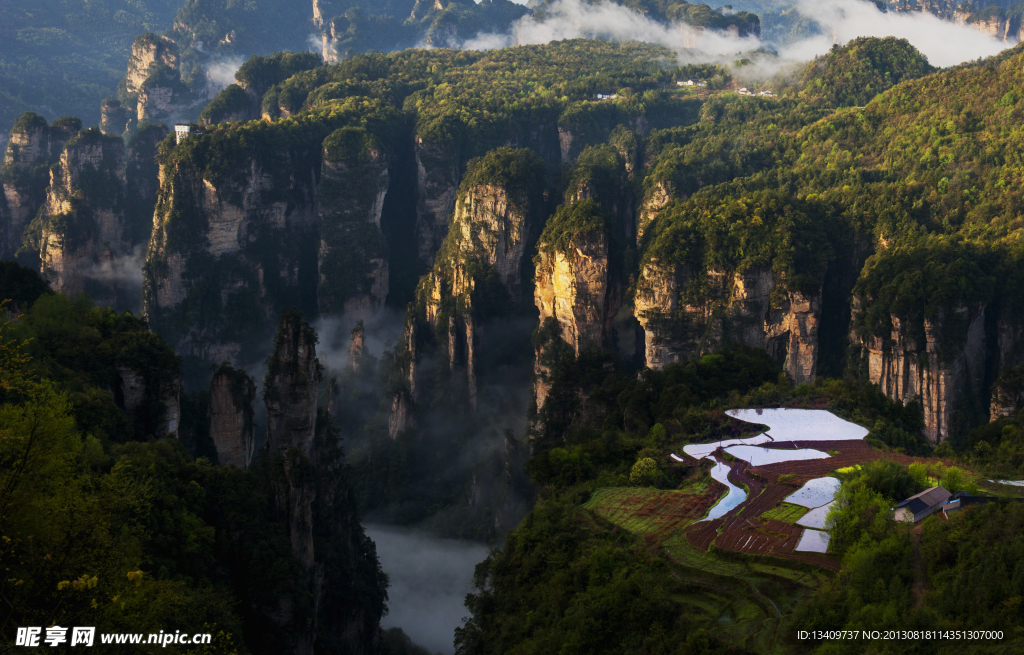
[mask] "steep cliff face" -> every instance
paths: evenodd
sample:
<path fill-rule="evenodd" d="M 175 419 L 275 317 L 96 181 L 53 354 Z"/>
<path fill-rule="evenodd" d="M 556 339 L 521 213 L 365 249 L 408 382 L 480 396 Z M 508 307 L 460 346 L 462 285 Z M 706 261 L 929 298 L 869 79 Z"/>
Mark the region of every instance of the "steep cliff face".
<path fill-rule="evenodd" d="M 293 447 L 309 458 L 316 429 L 317 399 L 322 373 L 315 349 L 317 337 L 314 331 L 303 321 L 297 312 L 287 311 L 283 316 L 275 344 L 275 351 L 268 363 L 268 370 L 264 390 L 264 399 L 267 406 L 267 445 L 271 452 L 285 452 Z"/>
<path fill-rule="evenodd" d="M 50 182 L 49 167 L 59 159 L 65 143 L 79 132 L 82 123 L 76 118 L 62 118 L 49 125 L 43 117 L 28 112 L 17 121 L 12 129 L 5 152 L 3 170 L 0 174 L 6 206 L 5 239 L 0 245 L 0 255 L 10 259 L 22 246 L 24 231 L 46 200 L 47 188 Z M 38 247 L 38 236 L 30 241 Z"/>
<path fill-rule="evenodd" d="M 1001 250 L 985 244 L 928 238 L 909 244 L 881 249 L 868 259 L 854 288 L 850 340 L 859 354 L 853 363 L 860 373 L 893 399 L 921 405 L 927 436 L 935 443 L 947 439 L 958 440 L 986 419 L 997 417 L 1016 407 L 1019 372 L 1024 356 L 1020 313 L 1019 262 Z"/>
<path fill-rule="evenodd" d="M 103 135 L 96 127 L 84 131 L 67 143 L 57 165 L 51 170 L 51 180 L 44 209 L 40 248 L 42 271 L 55 290 L 68 294 L 85 291 L 89 280 L 101 275 L 103 270 L 128 253 L 131 245 L 127 237 L 124 212 L 126 196 L 125 149 L 120 137 Z M 105 284 L 88 284 L 97 303 L 109 305 L 114 303 L 114 290 L 104 293 Z"/>
<path fill-rule="evenodd" d="M 119 100 L 115 98 L 107 98 L 101 104 L 101 113 L 100 128 L 104 134 L 115 135 L 123 135 L 127 132 L 131 118 L 133 118 Z"/>
<path fill-rule="evenodd" d="M 271 316 L 285 307 L 294 305 L 314 314 L 319 218 L 317 203 L 320 142 L 315 143 L 313 153 L 297 148 L 287 152 L 249 151 L 243 158 L 232 162 L 232 170 L 221 175 L 173 156 L 160 165 L 160 189 L 146 261 L 143 308 L 151 323 L 179 353 L 210 362 L 229 361 L 238 366 L 244 349 L 254 349 L 273 332 Z M 269 167 L 264 164 L 265 157 L 274 161 Z M 182 143 L 178 148 L 199 145 Z"/>
<path fill-rule="evenodd" d="M 177 47 L 172 40 L 166 37 L 159 37 L 151 33 L 138 36 L 133 42 L 124 81 L 124 87 L 127 94 L 134 96 L 141 91 L 146 80 L 161 67 L 172 69 L 179 69 L 179 55 Z"/>
<path fill-rule="evenodd" d="M 253 402 L 255 398 L 255 383 L 244 371 L 235 369 L 229 365 L 222 365 L 215 373 L 211 382 L 209 405 L 209 433 L 217 452 L 219 464 L 243 469 L 247 468 L 252 460 L 254 448 L 254 421 Z"/>
<path fill-rule="evenodd" d="M 378 648 L 379 621 L 383 611 L 383 580 L 373 544 L 362 531 L 346 476 L 339 440 L 326 413 L 317 411 L 316 402 L 322 372 L 315 351 L 317 336 L 297 311 L 284 312 L 263 388 L 268 417 L 267 448 L 274 491 L 274 511 L 277 521 L 285 526 L 294 556 L 301 566 L 301 575 L 295 582 L 297 591 L 263 607 L 264 613 L 290 635 L 284 652 L 302 655 L 323 652 L 373 653 Z"/>
<path fill-rule="evenodd" d="M 1006 366 L 1001 370 L 998 378 L 993 384 L 989 411 L 990 415 L 990 421 L 995 421 L 1001 418 L 1015 415 L 1024 405 L 1024 366 Z"/>
<path fill-rule="evenodd" d="M 362 128 L 342 128 L 326 139 L 324 144 L 323 167 L 319 189 L 320 241 L 318 255 L 319 286 L 317 291 L 320 313 L 344 312 L 353 315 L 364 315 L 383 306 L 389 287 L 387 245 L 380 228 L 381 213 L 389 185 L 388 162 L 382 146 Z"/>
<path fill-rule="evenodd" d="M 622 289 L 617 273 L 611 263 L 611 247 L 613 219 L 592 199 L 561 207 L 549 221 L 538 243 L 534 292 L 535 305 L 539 309 L 541 326 L 557 324 L 557 335 L 548 335 L 568 345 L 572 353 L 578 356 L 582 351 L 612 348 L 613 321 L 621 305 Z M 553 345 L 548 338 L 537 346 L 534 369 L 535 378 L 534 393 L 537 409 L 543 408 L 550 387 L 550 372 L 555 362 L 549 350 Z"/>
<path fill-rule="evenodd" d="M 685 266 L 667 266 L 652 260 L 643 265 L 635 296 L 635 314 L 644 331 L 645 358 L 648 367 L 656 369 L 719 348 L 727 343 L 738 343 L 767 349 L 795 383 L 811 382 L 815 378 L 818 353 L 818 330 L 821 308 L 821 285 L 812 291 L 791 289 L 781 275 L 769 269 L 757 269 L 731 273 L 716 269 L 695 273 Z M 709 291 L 700 302 L 687 301 L 687 289 L 702 286 Z"/>
<path fill-rule="evenodd" d="M 901 12 L 920 11 L 960 24 L 965 24 L 1005 42 L 1012 43 L 1020 40 L 1022 27 L 1019 13 L 1007 11 L 1014 5 L 1014 0 L 923 0 L 919 2 L 908 2 L 908 0 L 887 0 L 888 10 Z"/>
<path fill-rule="evenodd" d="M 413 424 L 413 406 L 427 388 L 419 380 L 418 360 L 425 357 L 443 367 L 445 381 L 428 392 L 452 398 L 467 398 L 470 411 L 477 410 L 478 362 L 482 351 L 499 345 L 501 328 L 493 319 L 513 319 L 525 310 L 524 274 L 526 254 L 536 232 L 544 202 L 544 164 L 531 150 L 507 148 L 494 149 L 482 158 L 472 160 L 459 190 L 450 227 L 430 272 L 421 278 L 416 294 L 417 301 L 408 312 L 401 354 L 405 384 L 393 397 L 390 425 L 392 437 Z"/>
<path fill-rule="evenodd" d="M 181 81 L 181 59 L 177 45 L 168 37 L 146 33 L 139 36 L 134 40 L 125 75 L 119 88 L 119 98 L 121 106 L 127 117 L 126 129 L 130 130 L 146 121 L 183 121 L 195 118 L 203 101 L 208 100 L 204 91 L 198 95 L 194 93 Z M 120 118 L 120 112 L 114 113 L 111 105 L 112 117 Z"/>
<path fill-rule="evenodd" d="M 943 314 L 934 320 L 924 319 L 923 339 L 917 338 L 909 323 L 894 315 L 890 316 L 891 330 L 888 338 L 873 336 L 867 339 L 855 333 L 850 338 L 863 347 L 862 358 L 866 360 L 867 377 L 891 398 L 905 402 L 917 401 L 923 408 L 926 435 L 934 444 L 949 438 L 956 419 L 956 412 L 966 410 L 973 399 L 978 404 L 983 402 L 986 362 L 989 346 L 985 326 L 987 307 L 983 304 L 955 307 L 952 318 Z M 954 321 L 968 325 L 964 347 L 951 355 L 951 337 L 944 333 L 947 324 Z M 860 311 L 859 302 L 854 313 Z"/>
<path fill-rule="evenodd" d="M 148 126 L 134 135 L 126 148 L 120 136 L 103 134 L 95 128 L 83 131 L 68 142 L 51 172 L 45 203 L 24 241 L 37 243 L 42 272 L 55 290 L 70 294 L 85 291 L 97 304 L 137 311 L 141 282 L 141 252 L 150 235 L 157 182 L 157 169 L 153 161 L 159 141 L 168 133 L 162 126 Z"/>
<path fill-rule="evenodd" d="M 221 127 L 208 134 L 188 137 L 161 154 L 160 186 L 145 270 L 142 306 L 153 327 L 186 358 L 187 372 L 199 375 L 203 362 L 244 365 L 274 333 L 274 317 L 291 306 L 310 316 L 348 311 L 367 311 L 383 304 L 389 287 L 387 244 L 380 230 L 381 212 L 389 184 L 388 157 L 380 140 L 361 127 L 346 127 L 350 114 L 333 115 L 305 120 L 297 133 L 288 121 L 254 122 Z"/>
<path fill-rule="evenodd" d="M 420 259 L 429 265 L 433 263 L 434 254 L 440 247 L 448 230 L 448 221 L 453 211 L 462 171 L 462 161 L 454 144 L 433 143 L 417 136 L 415 147 L 418 192 L 417 196 L 416 221 Z"/>
<path fill-rule="evenodd" d="M 119 364 L 115 366 L 117 378 L 117 386 L 113 393 L 120 408 L 125 411 L 135 428 L 136 434 L 143 437 L 156 436 L 160 437 L 169 436 L 177 437 L 180 419 L 180 380 L 176 378 L 157 379 L 128 365 Z M 143 417 L 160 416 L 155 426 L 143 425 Z"/>
<path fill-rule="evenodd" d="M 660 180 L 652 184 L 644 195 L 641 205 L 637 222 L 636 236 L 637 246 L 641 245 L 645 231 L 654 221 L 661 212 L 676 194 L 673 189 L 670 180 Z"/>

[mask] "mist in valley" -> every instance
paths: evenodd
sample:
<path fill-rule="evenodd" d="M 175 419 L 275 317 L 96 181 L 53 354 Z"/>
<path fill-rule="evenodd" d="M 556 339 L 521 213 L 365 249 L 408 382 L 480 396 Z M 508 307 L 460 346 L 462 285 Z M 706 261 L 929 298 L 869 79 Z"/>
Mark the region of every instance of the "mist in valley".
<path fill-rule="evenodd" d="M 470 541 L 438 538 L 422 531 L 382 525 L 366 524 L 365 528 L 367 535 L 374 540 L 382 568 L 390 577 L 388 613 L 381 621 L 382 628 L 399 627 L 416 642 L 431 651 L 451 655 L 454 651 L 453 640 L 455 628 L 460 626 L 468 611 L 464 605 L 465 596 L 471 591 L 474 566 L 488 556 L 488 548 L 483 544 Z"/>

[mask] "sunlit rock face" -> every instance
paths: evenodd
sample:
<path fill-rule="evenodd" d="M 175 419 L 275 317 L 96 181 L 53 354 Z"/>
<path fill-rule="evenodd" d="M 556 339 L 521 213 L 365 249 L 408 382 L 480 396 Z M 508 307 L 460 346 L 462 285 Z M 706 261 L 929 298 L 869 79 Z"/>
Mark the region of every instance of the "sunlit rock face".
<path fill-rule="evenodd" d="M 40 245 L 43 275 L 50 280 L 52 288 L 67 295 L 85 291 L 88 278 L 96 276 L 129 253 L 132 246 L 125 215 L 126 187 L 126 165 L 124 144 L 120 136 L 108 136 L 93 128 L 83 132 L 68 142 L 61 155 L 59 162 L 51 171 L 51 181 L 43 211 L 43 223 Z M 89 291 L 99 296 L 94 298 L 99 304 L 112 305 L 114 289 L 92 284 Z"/>
<path fill-rule="evenodd" d="M 11 259 L 24 244 L 23 237 L 26 230 L 45 202 L 50 182 L 49 167 L 59 161 L 66 143 L 81 130 L 81 121 L 76 118 L 62 118 L 50 124 L 41 116 L 28 111 L 17 120 L 10 133 L 4 152 L 3 169 L 0 173 L 0 182 L 3 188 L 3 200 L 0 204 L 0 238 L 0 256 Z M 37 238 L 32 245 L 39 246 Z"/>
<path fill-rule="evenodd" d="M 405 353 L 407 387 L 397 392 L 393 400 L 390 429 L 393 436 L 412 424 L 411 408 L 418 397 L 417 362 L 424 353 L 421 346 L 426 343 L 448 371 L 453 393 L 464 393 L 471 411 L 477 410 L 479 350 L 487 345 L 487 323 L 503 316 L 515 316 L 523 311 L 525 290 L 523 278 L 528 247 L 534 238 L 541 222 L 544 203 L 544 163 L 528 149 L 498 148 L 472 163 L 458 191 L 451 214 L 451 222 L 441 248 L 434 254 L 432 269 L 421 279 L 417 289 L 417 300 L 406 320 Z"/>
<path fill-rule="evenodd" d="M 815 378 L 819 346 L 817 337 L 821 310 L 821 287 L 809 293 L 787 288 L 785 281 L 770 269 L 731 273 L 719 270 L 692 272 L 686 267 L 665 265 L 656 261 L 648 261 L 642 269 L 635 297 L 635 314 L 644 331 L 646 365 L 656 369 L 719 348 L 728 343 L 739 343 L 767 349 L 795 383 L 811 382 Z M 697 304 L 687 302 L 683 295 L 694 276 L 705 275 L 711 296 L 707 301 Z"/>

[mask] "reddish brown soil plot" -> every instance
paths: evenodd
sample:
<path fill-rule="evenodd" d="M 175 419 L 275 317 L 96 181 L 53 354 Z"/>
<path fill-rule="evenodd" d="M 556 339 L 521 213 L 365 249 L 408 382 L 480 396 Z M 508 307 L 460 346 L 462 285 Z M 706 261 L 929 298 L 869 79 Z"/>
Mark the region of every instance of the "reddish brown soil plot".
<path fill-rule="evenodd" d="M 711 521 L 705 521 L 692 524 L 685 532 L 686 537 L 690 545 L 702 552 L 706 552 L 711 544 L 718 536 L 718 528 L 724 523 L 724 519 L 719 518 Z"/>
<path fill-rule="evenodd" d="M 762 466 L 755 469 L 764 475 L 775 474 L 793 474 L 810 478 L 823 476 L 837 469 L 883 458 L 889 459 L 904 465 L 923 460 L 919 458 L 876 450 L 863 440 L 844 440 L 842 441 L 809 441 L 787 442 L 787 446 L 780 449 L 790 449 L 794 446 L 798 448 L 813 448 L 824 452 L 838 451 L 836 455 L 823 459 L 791 461 Z M 775 447 L 772 443 L 762 445 L 768 448 Z"/>
<path fill-rule="evenodd" d="M 774 508 L 784 499 L 794 493 L 794 489 L 788 486 L 776 484 L 767 484 L 759 495 L 748 501 L 737 515 L 750 518 L 756 517 Z"/>

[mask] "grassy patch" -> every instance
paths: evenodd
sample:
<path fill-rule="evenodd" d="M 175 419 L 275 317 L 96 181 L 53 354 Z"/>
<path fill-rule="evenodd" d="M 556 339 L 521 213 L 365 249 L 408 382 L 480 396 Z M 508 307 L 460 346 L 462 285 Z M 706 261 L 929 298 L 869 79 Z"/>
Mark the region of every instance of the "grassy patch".
<path fill-rule="evenodd" d="M 794 523 L 809 511 L 809 509 L 797 505 L 783 502 L 778 506 L 762 514 L 760 518 L 778 520 L 790 524 Z"/>
<path fill-rule="evenodd" d="M 1024 498 L 1024 487 L 990 482 L 984 478 L 979 477 L 975 479 L 979 491 L 997 496 L 1012 498 Z"/>
<path fill-rule="evenodd" d="M 669 531 L 680 530 L 693 521 L 702 517 L 713 500 L 702 494 L 683 491 L 636 487 L 606 488 L 598 490 L 583 507 L 612 523 L 638 534 L 658 534 L 666 536 Z M 704 491 L 709 485 L 703 484 Z"/>
<path fill-rule="evenodd" d="M 703 553 L 693 548 L 683 534 L 679 533 L 672 536 L 662 544 L 662 548 L 673 561 L 683 566 L 717 575 L 734 577 L 745 573 L 745 567 L 738 563 L 723 560 L 709 553 Z"/>

